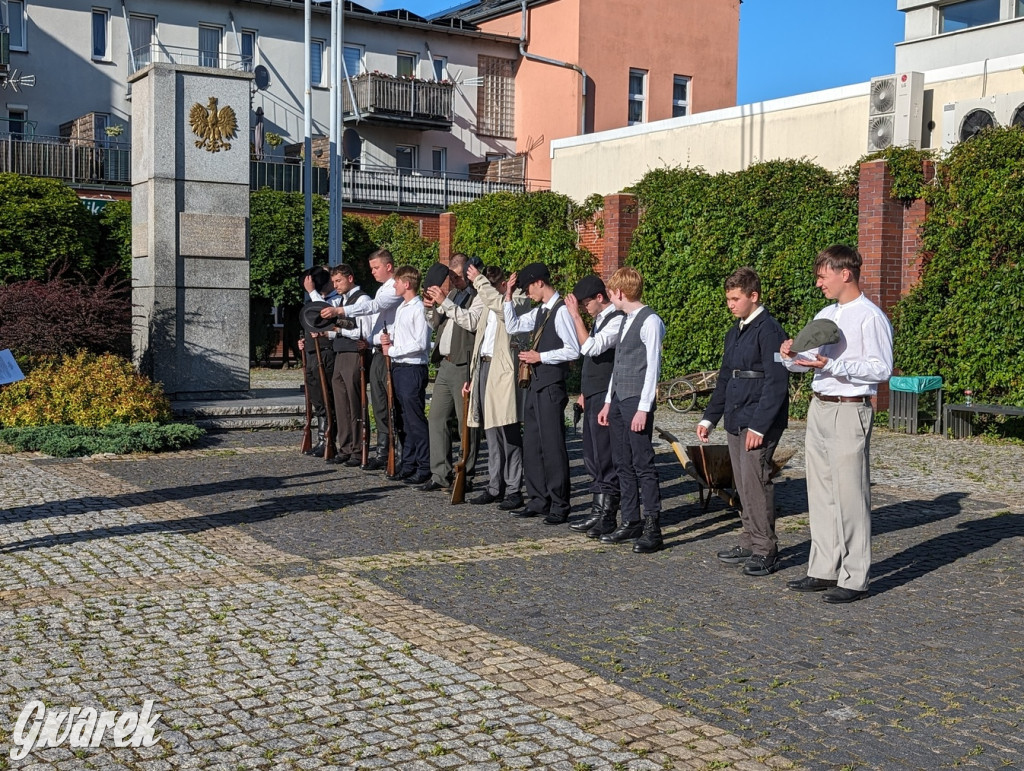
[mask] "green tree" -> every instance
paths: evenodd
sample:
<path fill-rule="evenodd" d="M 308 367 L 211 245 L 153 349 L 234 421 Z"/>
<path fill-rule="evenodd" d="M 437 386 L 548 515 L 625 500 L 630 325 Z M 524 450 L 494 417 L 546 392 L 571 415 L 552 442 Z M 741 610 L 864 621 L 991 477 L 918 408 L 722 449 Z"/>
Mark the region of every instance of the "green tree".
<path fill-rule="evenodd" d="M 0 177 L 0 281 L 10 282 L 34 279 L 43 280 L 63 264 L 86 275 L 95 266 L 99 237 L 98 223 L 70 187 L 57 180 L 2 173 Z"/>

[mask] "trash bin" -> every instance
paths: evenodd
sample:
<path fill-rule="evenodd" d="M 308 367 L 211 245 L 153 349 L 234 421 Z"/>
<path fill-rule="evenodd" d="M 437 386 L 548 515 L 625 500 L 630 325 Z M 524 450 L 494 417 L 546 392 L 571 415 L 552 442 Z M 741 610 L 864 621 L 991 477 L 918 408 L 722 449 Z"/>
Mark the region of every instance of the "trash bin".
<path fill-rule="evenodd" d="M 938 376 L 900 376 L 891 378 L 889 382 L 890 394 L 890 404 L 888 425 L 891 430 L 902 431 L 911 434 L 916 434 L 918 429 L 919 399 L 921 394 L 934 392 L 935 406 L 935 418 L 931 425 L 934 433 L 942 434 L 942 378 Z"/>

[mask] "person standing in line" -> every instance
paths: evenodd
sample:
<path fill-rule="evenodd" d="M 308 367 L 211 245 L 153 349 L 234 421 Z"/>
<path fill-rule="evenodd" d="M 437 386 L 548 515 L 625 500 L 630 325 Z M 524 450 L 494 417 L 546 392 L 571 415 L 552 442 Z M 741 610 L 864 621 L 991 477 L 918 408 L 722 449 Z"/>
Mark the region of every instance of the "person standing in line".
<path fill-rule="evenodd" d="M 477 326 L 484 310 L 475 288 L 468 282 L 465 271 L 469 257 L 462 253 L 456 253 L 450 258 L 448 278 L 452 288 L 446 295 L 438 285 L 426 288 L 424 302 L 428 323 L 436 332 L 436 343 L 430 359 L 438 366 L 431 395 L 429 419 L 431 479 L 422 486 L 422 491 L 430 492 L 449 488 L 453 469 L 452 456 L 453 435 L 451 419 L 456 418 L 460 438 L 463 432 L 462 392 L 469 379 L 470 361 L 475 343 Z M 471 489 L 470 481 L 474 477 L 479 438 L 477 429 L 473 427 L 469 430 L 468 457 L 466 465 L 467 489 Z"/>
<path fill-rule="evenodd" d="M 519 517 L 544 516 L 544 524 L 555 525 L 566 523 L 571 508 L 569 466 L 564 427 L 564 413 L 568 401 L 565 382 L 570 362 L 579 357 L 579 346 L 572 320 L 559 294 L 550 283 L 550 274 L 546 265 L 535 261 L 509 277 L 503 312 L 507 332 L 511 335 L 533 332 L 530 348 L 519 353 L 519 361 L 529 367 L 530 376 L 526 391 L 524 409 L 524 450 L 525 483 L 529 498 L 525 509 L 512 515 Z M 519 316 L 511 296 L 516 286 L 541 305 Z"/>
<path fill-rule="evenodd" d="M 405 433 L 400 468 L 393 477 L 387 477 L 392 481 L 403 481 L 410 485 L 422 485 L 430 479 L 429 446 L 428 428 L 425 413 L 425 396 L 428 377 L 428 358 L 430 347 L 431 330 L 427 323 L 422 300 L 419 295 L 420 273 L 414 266 L 402 266 L 394 273 L 394 292 L 403 300 L 396 312 L 393 326 L 381 336 L 383 355 L 391 358 L 394 398 Z"/>
<path fill-rule="evenodd" d="M 772 480 L 773 457 L 780 438 L 788 423 L 788 372 L 775 356 L 786 336 L 782 328 L 761 303 L 761 282 L 756 272 L 744 266 L 726 278 L 724 288 L 728 308 L 737 321 L 726 333 L 723 359 L 716 386 L 696 433 L 701 442 L 708 443 L 710 430 L 724 417 L 734 482 L 741 501 L 740 517 L 742 526 L 739 545 L 717 553 L 718 560 L 730 564 L 743 564 L 743 574 L 750 576 L 767 576 L 776 570 L 778 549 L 775 522 L 774 487 Z"/>
<path fill-rule="evenodd" d="M 572 293 L 564 299 L 574 324 L 583 360 L 580 401 L 583 411 L 583 454 L 584 464 L 591 478 L 592 507 L 590 516 L 570 525 L 570 529 L 585 533 L 590 539 L 614 532 L 620 498 L 619 483 L 612 454 L 610 429 L 598 424 L 597 417 L 603 407 L 614 361 L 615 349 L 624 316 L 609 300 L 604 282 L 597 275 L 589 275 L 578 281 Z M 588 332 L 580 311 L 581 306 L 593 319 L 593 327 Z"/>
<path fill-rule="evenodd" d="M 871 556 L 870 440 L 874 415 L 872 400 L 879 384 L 888 380 L 893 369 L 893 336 L 891 324 L 881 309 L 865 296 L 859 285 L 862 258 L 855 249 L 837 244 L 817 254 L 814 265 L 816 284 L 826 298 L 837 301 L 821 310 L 814 319 L 832 321 L 839 329 L 839 341 L 804 351 L 795 350 L 793 339 L 784 340 L 779 348 L 786 368 L 797 373 L 813 370 L 813 394 L 808 414 L 805 447 L 811 546 L 806 578 L 789 581 L 786 587 L 797 592 L 826 591 L 822 599 L 828 603 L 850 603 L 868 595 Z"/>
<path fill-rule="evenodd" d="M 599 538 L 604 543 L 618 543 L 634 539 L 633 553 L 652 553 L 664 548 L 660 522 L 661 498 L 652 440 L 655 404 L 665 327 L 660 317 L 649 307 L 642 303 L 643 277 L 632 267 L 619 268 L 607 283 L 610 301 L 626 315 L 616 345 L 612 375 L 607 390 L 604 406 L 598 416 L 599 425 L 610 427 L 613 456 L 620 483 L 622 522 L 616 530 Z M 644 515 L 641 520 L 641 497 Z"/>
<path fill-rule="evenodd" d="M 483 505 L 499 502 L 497 507 L 504 511 L 513 511 L 523 507 L 524 502 L 521 490 L 523 479 L 523 439 L 519 416 L 519 402 L 516 384 L 517 363 L 513 356 L 512 341 L 505 327 L 503 305 L 507 286 L 504 271 L 496 266 L 488 266 L 482 273 L 471 264 L 467 270 L 467 276 L 472 282 L 484 306 L 484 310 L 471 359 L 470 380 L 463 389 L 470 397 L 470 427 L 483 425 L 488 449 L 488 483 L 486 489 L 470 500 L 470 504 Z M 527 309 L 528 301 L 520 292 L 512 298 L 517 315 Z"/>
<path fill-rule="evenodd" d="M 306 331 L 300 342 L 300 349 L 306 352 L 306 383 L 314 416 L 316 420 L 316 434 L 313 447 L 305 453 L 312 456 L 324 458 L 329 443 L 334 444 L 334 437 L 330 435 L 331 427 L 327 425 L 327 411 L 320 379 L 320 370 L 323 370 L 328 389 L 328 398 L 333 401 L 330 390 L 333 374 L 334 354 L 328 341 L 328 333 L 313 333 Z M 311 302 L 337 303 L 339 299 L 333 287 L 330 272 L 322 266 L 316 266 L 304 272 L 302 280 L 303 289 Z M 313 339 L 314 334 L 320 336 L 319 359 L 316 353 L 317 349 Z"/>
<path fill-rule="evenodd" d="M 337 318 L 338 331 L 329 333 L 335 355 L 334 373 L 332 381 L 337 429 L 338 453 L 332 462 L 355 468 L 361 463 L 360 443 L 363 397 L 359 394 L 362 381 L 363 352 L 368 347 L 365 340 L 369 326 L 369 316 Z M 333 284 L 341 306 L 350 307 L 361 300 L 369 301 L 369 296 L 356 284 L 353 270 L 348 264 L 340 264 L 331 270 Z"/>
<path fill-rule="evenodd" d="M 387 249 L 379 249 L 370 254 L 368 261 L 372 276 L 380 285 L 372 301 L 361 300 L 350 306 L 322 310 L 321 315 L 325 317 L 347 317 L 372 316 L 369 342 L 372 346 L 372 356 L 369 368 L 369 383 L 371 403 L 377 430 L 376 455 L 368 461 L 365 471 L 378 471 L 386 468 L 389 448 L 389 417 L 386 382 L 388 369 L 382 355 L 381 336 L 383 330 L 392 328 L 398 306 L 402 304 L 402 299 L 394 290 L 395 265 L 392 255 Z M 400 437 L 402 427 L 397 418 L 393 436 Z M 396 458 L 400 448 L 396 447 Z"/>

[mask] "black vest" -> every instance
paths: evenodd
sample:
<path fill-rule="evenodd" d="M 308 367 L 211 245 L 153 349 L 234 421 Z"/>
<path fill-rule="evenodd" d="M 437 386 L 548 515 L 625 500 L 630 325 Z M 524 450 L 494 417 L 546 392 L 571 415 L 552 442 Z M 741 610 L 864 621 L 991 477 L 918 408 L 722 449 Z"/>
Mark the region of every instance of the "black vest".
<path fill-rule="evenodd" d="M 358 345 L 358 340 L 342 336 L 339 332 L 333 340 L 333 349 L 336 353 L 347 352 L 356 352 L 359 350 Z M 361 298 L 370 296 L 365 292 L 361 290 L 354 293 L 348 298 L 343 298 L 342 306 L 348 306 L 353 304 Z M 355 324 L 359 324 L 357 319 L 348 319 Z M 342 317 L 341 322 L 349 317 Z"/>
<path fill-rule="evenodd" d="M 533 377 L 531 381 L 531 388 L 540 389 L 557 382 L 564 382 L 569 370 L 569 365 L 566 361 L 558 364 L 550 364 L 538 363 L 533 366 Z M 559 309 L 564 304 L 561 297 L 551 309 L 539 339 L 534 347 L 535 351 L 542 352 L 562 348 L 564 343 L 559 336 L 556 329 L 555 317 Z"/>
<path fill-rule="evenodd" d="M 440 362 L 442 357 L 440 350 L 439 343 L 444 330 L 448 324 L 453 324 L 450 346 L 449 359 L 451 363 L 458 365 L 468 364 L 475 344 L 475 332 L 468 331 L 456 323 L 452 317 L 446 315 L 436 331 L 436 343 L 431 354 L 431 361 L 436 364 Z M 475 288 L 468 286 L 462 301 L 457 305 L 464 310 L 470 306 L 476 295 Z"/>
<path fill-rule="evenodd" d="M 612 373 L 615 353 L 615 346 L 596 356 L 585 356 L 583 360 L 581 379 L 581 392 L 586 399 L 602 395 L 606 392 Z M 600 332 L 615 318 L 625 316 L 622 311 L 616 310 L 607 315 L 599 327 L 595 324 L 590 336 L 595 336 Z"/>

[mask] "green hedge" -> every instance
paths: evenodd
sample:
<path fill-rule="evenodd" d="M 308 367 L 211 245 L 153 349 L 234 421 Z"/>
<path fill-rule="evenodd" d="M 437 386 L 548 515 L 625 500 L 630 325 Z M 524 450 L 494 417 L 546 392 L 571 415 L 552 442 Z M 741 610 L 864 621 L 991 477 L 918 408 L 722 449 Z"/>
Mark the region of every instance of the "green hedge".
<path fill-rule="evenodd" d="M 663 358 L 663 379 L 720 366 L 724 333 L 733 320 L 724 303 L 723 281 L 736 267 L 751 266 L 762 276 L 764 303 L 788 332 L 794 333 L 827 303 L 813 280 L 813 258 L 823 248 L 834 243 L 857 243 L 857 202 L 855 178 L 850 172 L 835 174 L 807 161 L 775 161 L 754 165 L 740 172 L 711 175 L 698 168 L 666 168 L 651 171 L 629 191 L 636 195 L 642 212 L 627 261 L 645 276 L 644 300 L 662 316 L 668 326 Z"/>
<path fill-rule="evenodd" d="M 38 451 L 57 457 L 74 457 L 104 453 L 124 454 L 146 452 L 156 452 L 181 449 L 197 441 L 204 433 L 202 429 L 189 424 L 172 424 L 140 423 L 136 424 L 110 424 L 102 428 L 88 428 L 80 426 L 42 426 L 0 429 L 0 444 L 9 445 L 19 451 Z"/>
<path fill-rule="evenodd" d="M 976 400 L 1024 405 L 1024 273 L 1020 264 L 1024 254 L 1024 129 L 1012 128 L 990 130 L 956 146 L 937 167 L 937 183 L 926 189 L 926 199 L 932 206 L 924 226 L 922 249 L 927 256 L 920 283 L 897 306 L 894 314 L 896 366 L 911 374 L 937 374 L 943 376 L 947 393 L 973 389 Z"/>

